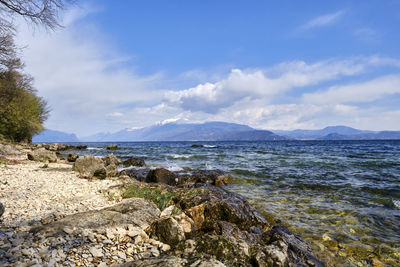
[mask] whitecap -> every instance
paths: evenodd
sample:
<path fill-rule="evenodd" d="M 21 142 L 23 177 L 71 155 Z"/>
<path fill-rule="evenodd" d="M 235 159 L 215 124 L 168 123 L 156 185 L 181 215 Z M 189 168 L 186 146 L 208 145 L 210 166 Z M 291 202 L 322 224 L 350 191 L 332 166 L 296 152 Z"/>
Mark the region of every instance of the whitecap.
<path fill-rule="evenodd" d="M 203 145 L 203 147 L 208 148 L 218 148 L 218 146 L 216 145 Z"/>
<path fill-rule="evenodd" d="M 187 155 L 175 154 L 171 154 L 170 156 L 175 159 L 185 158 L 186 159 L 191 157 L 194 155 Z"/>
<path fill-rule="evenodd" d="M 393 205 L 394 203 L 395 208 L 400 209 L 400 200 L 393 200 L 392 198 Z"/>

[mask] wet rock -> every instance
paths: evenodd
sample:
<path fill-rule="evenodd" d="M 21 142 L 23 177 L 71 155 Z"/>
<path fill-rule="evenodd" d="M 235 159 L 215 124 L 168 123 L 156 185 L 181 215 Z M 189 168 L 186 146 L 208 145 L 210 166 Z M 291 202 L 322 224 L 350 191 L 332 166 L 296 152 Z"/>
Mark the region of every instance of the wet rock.
<path fill-rule="evenodd" d="M 79 150 L 83 150 L 87 149 L 87 146 L 85 145 L 79 145 L 74 147 L 76 148 L 74 149 Z"/>
<path fill-rule="evenodd" d="M 166 169 L 162 168 L 156 168 L 158 169 L 150 170 L 149 172 L 145 179 L 145 182 L 150 183 L 161 183 L 170 185 L 174 185 L 177 183 L 176 176 L 174 173 Z"/>
<path fill-rule="evenodd" d="M 123 170 L 119 173 L 119 176 L 126 175 L 139 181 L 145 181 L 146 177 L 148 174 L 150 170 L 150 168 L 141 168 L 139 169 L 133 168 L 129 169 Z"/>
<path fill-rule="evenodd" d="M 213 231 L 220 228 L 217 223 L 220 221 L 224 221 L 232 223 L 242 230 L 248 230 L 255 233 L 261 233 L 262 229 L 269 225 L 265 219 L 243 196 L 224 190 L 225 189 L 209 186 L 205 186 L 197 189 L 196 193 L 190 194 L 182 194 L 177 197 L 176 204 L 186 213 L 192 216 L 192 218 L 195 222 L 195 225 L 205 231 Z"/>
<path fill-rule="evenodd" d="M 106 174 L 106 170 L 105 169 L 104 164 L 101 158 L 99 158 L 95 157 L 91 155 L 89 156 L 81 157 L 77 159 L 74 163 L 73 168 L 73 170 L 78 172 L 84 176 L 89 178 L 94 176 L 97 177 L 101 178 L 105 178 Z"/>
<path fill-rule="evenodd" d="M 115 144 L 107 146 L 107 150 L 116 150 L 120 148 L 116 145 Z"/>
<path fill-rule="evenodd" d="M 77 160 L 79 156 L 75 153 L 70 153 L 69 155 L 68 153 L 67 160 L 69 162 L 75 162 L 76 160 L 76 158 Z"/>
<path fill-rule="evenodd" d="M 181 185 L 205 184 L 208 184 L 218 186 L 224 185 L 228 183 L 229 181 L 229 177 L 225 175 L 222 171 L 218 170 L 190 170 L 190 175 L 185 174 L 183 175 L 178 175 L 178 184 Z"/>
<path fill-rule="evenodd" d="M 268 231 L 263 234 L 263 240 L 267 246 L 263 249 L 263 253 L 268 257 L 272 257 L 279 258 L 279 262 L 284 262 L 285 257 L 292 263 L 302 266 L 316 266 L 321 267 L 325 265 L 314 256 L 313 252 L 306 242 L 300 238 L 289 231 L 286 227 L 279 225 L 276 226 L 272 227 L 272 229 Z"/>
<path fill-rule="evenodd" d="M 57 158 L 56 153 L 53 152 L 45 149 L 46 148 L 40 148 L 27 153 L 29 154 L 27 154 L 29 160 L 37 161 L 42 162 L 57 162 Z"/>
<path fill-rule="evenodd" d="M 69 227 L 81 231 L 84 229 L 103 229 L 106 227 L 127 225 L 131 224 L 144 229 L 160 216 L 160 211 L 155 204 L 148 200 L 137 198 L 125 199 L 117 205 L 99 210 L 95 210 L 69 215 L 57 221 L 41 226 L 32 228 L 31 232 L 40 234 L 46 236 L 64 235 L 64 227 Z"/>
<path fill-rule="evenodd" d="M 139 157 L 132 157 L 129 159 L 124 161 L 123 163 L 124 167 L 134 166 L 141 167 L 146 166 L 144 159 Z"/>

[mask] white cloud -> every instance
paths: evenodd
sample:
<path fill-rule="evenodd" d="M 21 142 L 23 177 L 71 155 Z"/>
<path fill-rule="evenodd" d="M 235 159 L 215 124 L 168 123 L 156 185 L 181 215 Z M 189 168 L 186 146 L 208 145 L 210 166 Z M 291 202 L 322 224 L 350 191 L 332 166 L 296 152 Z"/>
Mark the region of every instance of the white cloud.
<path fill-rule="evenodd" d="M 309 21 L 300 27 L 301 30 L 309 30 L 315 28 L 322 27 L 334 24 L 335 23 L 345 14 L 345 10 L 340 10 L 340 11 L 333 13 L 322 15 L 315 18 Z"/>
<path fill-rule="evenodd" d="M 19 28 L 17 39 L 18 44 L 23 48 L 23 59 L 26 64 L 26 72 L 32 75 L 35 79 L 35 86 L 38 90 L 39 95 L 43 96 L 48 102 L 52 110 L 50 118 L 46 123 L 47 128 L 74 132 L 78 129 L 78 134 L 89 134 L 111 126 L 117 130 L 124 126 L 122 111 L 115 114 L 114 110 L 123 111 L 124 105 L 132 108 L 136 105 L 159 102 L 162 97 L 162 93 L 154 93 L 157 89 L 157 85 L 164 77 L 160 74 L 145 76 L 139 76 L 129 65 L 129 61 L 125 56 L 114 53 L 112 48 L 107 44 L 106 39 L 97 32 L 95 27 L 89 26 L 76 25 L 87 13 L 77 9 L 73 9 L 65 15 L 66 19 L 65 28 L 60 29 L 53 33 L 44 32 L 39 30 L 32 34 L 31 28 L 22 23 Z M 121 121 L 115 120 L 111 121 L 104 118 L 111 117 L 120 117 Z"/>
<path fill-rule="evenodd" d="M 112 112 L 114 113 L 110 113 L 105 116 L 112 117 L 121 117 L 124 115 L 122 113 L 118 112 Z"/>
<path fill-rule="evenodd" d="M 307 103 L 312 103 L 325 104 L 334 103 L 334 104 L 354 102 L 354 103 L 369 102 L 379 99 L 387 95 L 396 94 L 400 94 L 400 75 L 388 75 L 364 82 L 360 83 L 351 84 L 342 86 L 335 86 L 331 87 L 327 90 L 320 91 L 303 95 L 303 101 Z"/>
<path fill-rule="evenodd" d="M 277 96 L 293 89 L 316 85 L 328 81 L 333 81 L 348 76 L 354 76 L 365 72 L 373 67 L 386 66 L 400 67 L 400 62 L 397 60 L 373 56 L 365 58 L 353 58 L 345 60 L 329 60 L 308 64 L 302 61 L 290 62 L 283 63 L 265 70 L 257 69 L 243 70 L 235 69 L 225 78 L 217 82 L 200 84 L 195 87 L 179 91 L 170 91 L 165 94 L 166 101 L 173 105 L 178 106 L 185 110 L 196 111 L 202 111 L 208 113 L 217 113 L 220 109 L 231 106 L 235 103 L 245 98 L 256 99 L 262 98 L 265 104 L 269 104 Z"/>

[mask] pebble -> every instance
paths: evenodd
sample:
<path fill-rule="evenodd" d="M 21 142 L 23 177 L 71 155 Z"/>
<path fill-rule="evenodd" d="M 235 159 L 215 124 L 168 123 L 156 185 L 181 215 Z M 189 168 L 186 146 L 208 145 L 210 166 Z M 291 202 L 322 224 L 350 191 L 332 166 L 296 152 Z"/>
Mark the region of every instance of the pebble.
<path fill-rule="evenodd" d="M 28 231 L 31 226 L 38 226 L 56 221 L 70 214 L 103 208 L 115 204 L 115 200 L 110 200 L 101 193 L 111 186 L 117 185 L 119 181 L 107 180 L 88 180 L 79 178 L 76 173 L 71 171 L 71 165 L 60 163 L 50 163 L 48 169 L 39 168 L 44 164 L 27 161 L 22 164 L 0 166 L 0 202 L 4 204 L 6 208 L 0 228 L 0 244 L 3 255 L 0 259 L 0 265 L 11 266 L 99 266 L 103 267 L 111 265 L 158 255 L 162 252 L 170 249 L 169 245 L 150 239 L 144 230 L 134 225 L 129 225 L 125 227 L 111 227 L 107 229 L 74 229 L 68 226 L 63 228 L 64 236 L 60 237 L 46 237 L 39 234 L 32 234 Z"/>

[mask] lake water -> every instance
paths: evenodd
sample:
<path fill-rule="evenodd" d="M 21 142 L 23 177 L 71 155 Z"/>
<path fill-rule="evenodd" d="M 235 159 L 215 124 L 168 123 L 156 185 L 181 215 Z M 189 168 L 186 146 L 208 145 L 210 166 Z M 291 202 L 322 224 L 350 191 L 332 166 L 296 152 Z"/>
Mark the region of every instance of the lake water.
<path fill-rule="evenodd" d="M 319 258 L 333 266 L 364 266 L 373 265 L 400 266 L 400 140 L 395 141 L 284 141 L 262 142 L 161 142 L 115 143 L 121 148 L 112 152 L 119 157 L 139 156 L 145 158 L 147 164 L 166 168 L 177 171 L 184 167 L 200 169 L 220 169 L 232 176 L 236 182 L 224 188 L 245 195 L 271 221 L 277 221 L 286 225 L 293 231 L 309 242 Z M 91 154 L 102 156 L 112 153 L 104 149 L 109 143 L 85 143 L 90 148 L 85 151 L 75 151 L 79 154 Z M 192 147 L 194 143 L 202 146 Z"/>

